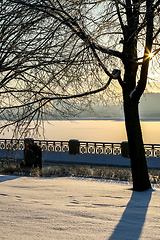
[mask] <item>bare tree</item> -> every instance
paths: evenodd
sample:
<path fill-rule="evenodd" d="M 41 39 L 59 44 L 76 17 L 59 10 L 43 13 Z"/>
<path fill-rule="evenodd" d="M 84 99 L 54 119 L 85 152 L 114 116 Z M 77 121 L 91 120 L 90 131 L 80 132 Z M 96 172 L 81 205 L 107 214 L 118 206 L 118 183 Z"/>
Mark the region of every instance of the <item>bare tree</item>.
<path fill-rule="evenodd" d="M 16 122 L 11 118 L 6 117 L 12 123 L 21 124 L 27 119 L 29 124 L 33 118 L 39 119 L 50 110 L 54 108 L 64 115 L 71 114 L 74 108 L 78 108 L 82 102 L 88 104 L 92 100 L 92 94 L 99 93 L 98 100 L 107 99 L 111 92 L 104 89 L 118 81 L 122 90 L 123 96 L 125 120 L 129 146 L 133 181 L 133 189 L 136 191 L 144 191 L 151 187 L 149 180 L 138 110 L 138 103 L 146 87 L 150 59 L 159 58 L 159 38 L 160 28 L 159 24 L 160 0 L 96 0 L 92 1 L 88 0 L 42 0 L 38 1 L 34 0 L 8 0 L 3 1 L 1 15 L 1 45 L 0 49 L 1 69 L 1 116 L 11 112 L 16 113 Z M 154 71 L 158 71 L 159 63 L 155 59 Z M 153 55 L 149 55 L 152 51 Z"/>
<path fill-rule="evenodd" d="M 67 117 L 71 115 L 75 115 L 86 108 L 90 106 L 91 99 L 74 100 L 75 97 L 87 96 L 98 87 L 102 91 L 106 82 L 100 79 L 100 75 L 98 67 L 94 68 L 94 59 L 90 56 L 88 46 L 84 45 L 82 40 L 74 34 L 62 23 L 45 13 L 31 10 L 20 4 L 11 3 L 10 1 L 3 1 L 1 8 L 1 47 L 0 52 L 1 66 L 0 64 L 1 72 L 0 78 L 1 82 L 1 105 L 0 114 L 1 118 L 8 121 L 2 125 L 2 129 L 13 124 L 17 126 L 16 131 L 24 133 L 29 132 L 27 126 L 29 126 L 33 119 L 37 127 L 40 119 L 42 120 L 52 114 L 58 113 L 60 117 Z M 68 99 L 72 99 L 71 103 Z M 35 126 L 31 128 L 35 130 Z"/>

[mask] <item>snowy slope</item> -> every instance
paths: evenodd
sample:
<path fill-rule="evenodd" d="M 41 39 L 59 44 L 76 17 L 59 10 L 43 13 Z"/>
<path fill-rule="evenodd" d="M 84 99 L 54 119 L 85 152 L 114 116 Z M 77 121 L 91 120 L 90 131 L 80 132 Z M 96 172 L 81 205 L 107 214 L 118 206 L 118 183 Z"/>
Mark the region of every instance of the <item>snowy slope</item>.
<path fill-rule="evenodd" d="M 151 239 L 155 239 L 159 240 L 160 232 L 160 185 L 153 185 L 153 189 L 140 193 L 132 191 L 132 184 L 128 182 L 109 181 L 78 178 L 37 178 L 29 177 L 7 176 L 0 175 L 0 212 L 1 210 L 0 225 L 1 239 L 10 240 L 17 240 L 26 239 L 31 240 L 38 239 L 43 240 L 54 239 L 59 240 L 63 239 L 67 240 L 77 240 L 82 239 L 87 240 L 102 239 L 116 240 L 120 239 L 124 240 Z"/>

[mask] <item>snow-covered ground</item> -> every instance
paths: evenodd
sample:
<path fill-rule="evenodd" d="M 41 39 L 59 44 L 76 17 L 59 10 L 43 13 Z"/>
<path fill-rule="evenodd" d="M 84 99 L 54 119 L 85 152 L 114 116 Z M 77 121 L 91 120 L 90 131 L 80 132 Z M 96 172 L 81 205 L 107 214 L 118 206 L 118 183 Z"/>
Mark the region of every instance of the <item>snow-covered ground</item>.
<path fill-rule="evenodd" d="M 51 163 L 54 162 L 61 163 L 59 162 L 68 163 L 78 163 L 85 164 L 106 165 L 127 166 L 130 166 L 130 158 L 121 157 L 123 156 L 121 155 L 115 155 L 109 154 L 111 155 L 99 154 L 88 154 L 90 153 L 72 155 L 67 152 L 53 152 L 45 151 L 47 152 L 43 152 L 43 158 L 42 156 L 43 162 L 43 163 L 47 162 Z M 149 168 L 160 168 L 160 157 L 147 157 L 147 164 Z"/>
<path fill-rule="evenodd" d="M 70 177 L 51 178 L 43 177 L 39 178 L 33 177 L 0 175 L 0 210 L 1 214 L 0 221 L 0 239 L 11 240 L 46 240 L 50 239 L 61 240 L 82 240 L 96 240 L 100 239 L 117 240 L 127 240 L 150 239 L 148 240 L 160 239 L 160 184 L 152 185 L 152 189 L 145 192 L 133 192 L 132 187 L 132 183 L 125 181 L 126 182 L 97 179 Z M 55 162 L 59 163 L 62 162 L 78 163 L 115 165 L 130 166 L 130 158 L 124 158 L 120 155 L 103 155 L 83 154 L 71 155 L 67 153 L 43 152 L 43 164 Z M 160 168 L 160 158 L 147 158 L 148 167 Z"/>
<path fill-rule="evenodd" d="M 47 151 L 43 151 L 42 154 L 42 162 L 43 164 L 50 163 L 48 164 L 59 163 L 75 163 L 86 164 L 91 165 L 89 164 L 102 165 L 107 165 L 126 166 L 130 166 L 130 159 L 128 158 L 122 157 L 122 155 L 116 155 L 108 154 L 110 155 L 100 154 L 91 154 L 87 153 L 83 154 L 79 154 L 73 155 L 68 152 L 61 152 Z M 3 158 L 23 159 L 23 152 L 22 150 L 18 150 L 14 151 L 4 149 L 0 149 L 0 157 Z M 149 168 L 160 168 L 160 157 L 147 157 L 147 164 Z"/>
<path fill-rule="evenodd" d="M 132 183 L 126 182 L 103 180 L 98 180 L 86 178 L 75 178 L 71 177 L 59 178 L 39 178 L 19 176 L 14 176 L 0 175 L 0 239 L 11 240 L 35 240 L 33 239 L 46 240 L 51 239 L 59 240 L 63 239 L 67 240 L 76 240 L 80 239 L 89 240 L 107 239 L 112 240 L 125 240 L 150 239 L 148 240 L 160 239 L 160 185 L 153 185 L 151 190 L 143 192 L 132 192 Z"/>

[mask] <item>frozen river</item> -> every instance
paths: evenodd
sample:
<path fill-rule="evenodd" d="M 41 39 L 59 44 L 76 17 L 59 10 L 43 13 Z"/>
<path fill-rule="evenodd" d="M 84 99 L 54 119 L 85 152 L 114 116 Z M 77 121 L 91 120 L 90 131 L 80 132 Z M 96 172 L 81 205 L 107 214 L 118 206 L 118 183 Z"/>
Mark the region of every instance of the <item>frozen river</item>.
<path fill-rule="evenodd" d="M 77 139 L 81 141 L 106 142 L 117 142 L 119 143 L 123 141 L 127 140 L 125 128 L 125 124 L 123 120 L 73 120 L 71 121 L 67 120 L 62 121 L 54 121 L 44 122 L 44 131 L 46 140 L 67 141 L 71 139 Z M 141 121 L 144 143 L 159 144 L 160 142 L 160 121 Z M 5 135 L 0 134 L 0 138 L 11 138 L 11 132 L 5 132 Z M 39 139 L 44 139 L 43 133 Z M 29 136 L 32 137 L 34 136 Z"/>

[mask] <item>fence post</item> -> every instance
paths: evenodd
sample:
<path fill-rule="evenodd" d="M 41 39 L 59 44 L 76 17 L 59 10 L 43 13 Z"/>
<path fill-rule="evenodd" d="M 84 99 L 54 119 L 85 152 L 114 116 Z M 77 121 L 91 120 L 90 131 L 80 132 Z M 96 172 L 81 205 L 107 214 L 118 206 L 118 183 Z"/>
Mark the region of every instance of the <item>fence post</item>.
<path fill-rule="evenodd" d="M 75 154 L 73 155 L 79 154 L 79 140 L 72 139 L 70 140 L 69 141 L 69 154 Z"/>
<path fill-rule="evenodd" d="M 124 157 L 129 158 L 130 156 L 129 157 L 129 152 L 128 141 L 123 141 L 121 144 L 121 153 L 122 157 Z"/>

